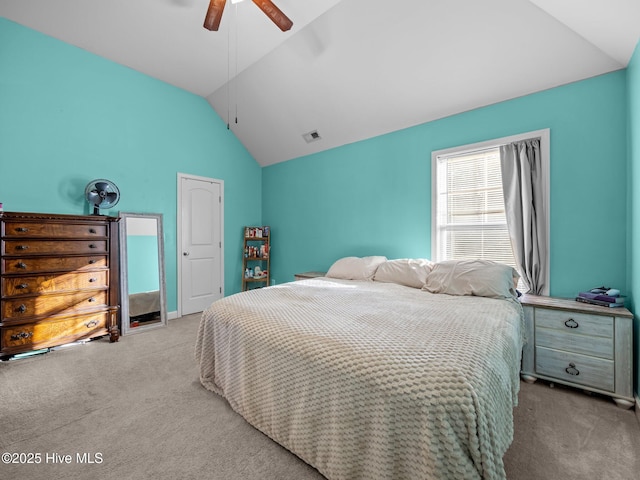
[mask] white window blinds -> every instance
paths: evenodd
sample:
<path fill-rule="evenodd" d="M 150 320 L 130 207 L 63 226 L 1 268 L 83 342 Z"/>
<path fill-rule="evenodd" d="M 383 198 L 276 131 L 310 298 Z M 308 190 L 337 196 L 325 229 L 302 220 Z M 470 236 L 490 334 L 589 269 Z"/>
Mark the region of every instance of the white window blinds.
<path fill-rule="evenodd" d="M 491 260 L 516 267 L 507 228 L 501 177 L 499 147 L 470 152 L 438 156 L 436 160 L 436 192 L 434 198 L 437 204 L 435 209 L 436 219 L 435 231 L 436 237 L 436 261 L 449 260 L 480 259 Z"/>

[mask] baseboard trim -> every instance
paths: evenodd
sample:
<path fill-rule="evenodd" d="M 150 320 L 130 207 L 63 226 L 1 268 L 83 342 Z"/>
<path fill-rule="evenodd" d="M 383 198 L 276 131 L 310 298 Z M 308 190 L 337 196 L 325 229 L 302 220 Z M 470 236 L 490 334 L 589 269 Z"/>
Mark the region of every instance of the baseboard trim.
<path fill-rule="evenodd" d="M 167 319 L 170 320 L 177 319 L 178 317 L 177 311 L 172 311 L 167 313 Z"/>
<path fill-rule="evenodd" d="M 635 398 L 635 414 L 638 421 L 640 424 L 640 396 L 636 395 Z"/>

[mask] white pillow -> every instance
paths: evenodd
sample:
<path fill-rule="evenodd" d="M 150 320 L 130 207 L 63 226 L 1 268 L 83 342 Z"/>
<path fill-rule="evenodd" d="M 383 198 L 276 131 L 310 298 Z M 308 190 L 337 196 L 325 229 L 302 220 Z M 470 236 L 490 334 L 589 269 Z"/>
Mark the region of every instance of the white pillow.
<path fill-rule="evenodd" d="M 460 261 L 445 261 L 436 263 L 427 278 L 423 289 L 433 293 L 443 293 L 451 295 L 470 295 L 494 298 L 507 298 L 512 297 L 517 298 L 516 286 L 519 275 L 516 270 L 509 266 L 495 262 L 484 260 L 462 260 Z"/>
<path fill-rule="evenodd" d="M 383 256 L 370 256 L 366 257 L 345 257 L 338 260 L 331 266 L 325 277 L 353 280 L 371 280 L 375 274 L 377 267 L 388 259 Z"/>
<path fill-rule="evenodd" d="M 432 269 L 434 263 L 426 259 L 396 259 L 394 260 L 389 260 L 379 265 L 373 279 L 375 281 L 398 284 L 416 288 L 422 288 L 426 281 L 427 276 Z"/>

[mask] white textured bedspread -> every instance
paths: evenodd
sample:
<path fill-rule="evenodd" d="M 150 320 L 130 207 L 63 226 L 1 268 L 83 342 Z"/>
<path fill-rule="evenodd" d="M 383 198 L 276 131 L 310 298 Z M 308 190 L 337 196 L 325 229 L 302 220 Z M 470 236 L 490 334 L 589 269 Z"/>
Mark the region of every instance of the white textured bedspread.
<path fill-rule="evenodd" d="M 522 309 L 518 301 L 441 295 L 393 284 L 318 278 L 245 292 L 220 299 L 203 313 L 195 348 L 202 385 L 225 398 L 249 423 L 313 466 L 330 480 L 423 479 L 504 479 L 503 455 L 513 439 L 513 408 L 517 402 L 522 341 Z"/>

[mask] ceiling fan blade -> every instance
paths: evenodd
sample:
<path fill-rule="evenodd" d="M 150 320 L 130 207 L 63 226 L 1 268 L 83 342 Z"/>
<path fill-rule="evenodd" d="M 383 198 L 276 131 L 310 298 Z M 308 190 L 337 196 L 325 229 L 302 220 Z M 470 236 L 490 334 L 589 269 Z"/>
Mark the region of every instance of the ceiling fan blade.
<path fill-rule="evenodd" d="M 288 30 L 292 27 L 293 23 L 277 6 L 275 6 L 271 0 L 253 0 L 253 3 L 257 5 L 283 32 Z"/>
<path fill-rule="evenodd" d="M 211 31 L 218 31 L 226 0 L 210 0 L 210 2 L 205 18 L 203 26 L 207 29 Z"/>

